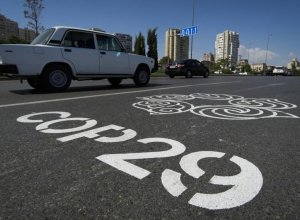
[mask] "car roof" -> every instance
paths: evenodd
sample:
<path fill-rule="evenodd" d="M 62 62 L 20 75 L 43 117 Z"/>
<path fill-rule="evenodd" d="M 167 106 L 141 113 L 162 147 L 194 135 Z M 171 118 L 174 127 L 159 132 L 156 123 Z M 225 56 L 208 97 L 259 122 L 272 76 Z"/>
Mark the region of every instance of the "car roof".
<path fill-rule="evenodd" d="M 64 30 L 73 30 L 84 31 L 98 33 L 104 34 L 102 33 L 109 35 L 115 35 L 111 33 L 108 33 L 100 29 L 94 28 L 89 29 L 83 28 L 74 27 L 66 26 L 56 26 L 52 27 L 52 28 Z"/>

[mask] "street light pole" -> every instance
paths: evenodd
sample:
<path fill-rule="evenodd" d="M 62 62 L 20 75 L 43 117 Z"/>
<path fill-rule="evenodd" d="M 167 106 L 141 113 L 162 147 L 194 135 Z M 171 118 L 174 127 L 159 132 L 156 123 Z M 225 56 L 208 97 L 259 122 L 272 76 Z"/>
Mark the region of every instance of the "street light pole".
<path fill-rule="evenodd" d="M 266 66 L 265 71 L 267 68 L 267 64 L 268 52 L 269 46 L 270 38 L 272 35 L 273 34 L 268 34 L 267 47 L 266 53 L 265 64 Z"/>
<path fill-rule="evenodd" d="M 194 16 L 195 4 L 195 0 L 193 0 L 193 4 L 192 15 L 192 28 L 194 25 Z M 190 56 L 192 60 L 193 57 L 193 34 L 191 37 L 191 53 Z"/>

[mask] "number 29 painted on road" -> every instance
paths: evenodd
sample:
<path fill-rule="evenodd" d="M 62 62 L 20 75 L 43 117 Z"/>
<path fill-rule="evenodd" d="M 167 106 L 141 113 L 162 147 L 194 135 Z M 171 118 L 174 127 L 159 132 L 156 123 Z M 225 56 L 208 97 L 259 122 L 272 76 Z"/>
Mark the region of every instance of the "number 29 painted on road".
<path fill-rule="evenodd" d="M 93 119 L 87 118 L 70 117 L 70 112 L 43 112 L 30 114 L 19 117 L 17 121 L 23 123 L 39 123 L 36 127 L 37 131 L 50 134 L 64 134 L 73 133 L 73 134 L 58 138 L 56 139 L 61 142 L 66 142 L 75 140 L 81 138 L 87 138 L 92 139 L 97 142 L 108 143 L 115 143 L 127 141 L 134 138 L 137 134 L 136 131 L 113 124 L 95 128 L 92 128 L 97 125 L 97 121 Z M 252 200 L 258 194 L 262 187 L 263 183 L 263 178 L 259 169 L 252 163 L 247 160 L 234 155 L 229 160 L 239 166 L 241 170 L 239 174 L 232 176 L 220 176 L 214 175 L 208 183 L 218 185 L 229 185 L 233 187 L 224 192 L 212 194 L 208 194 L 196 192 L 188 202 L 191 205 L 212 210 L 227 209 L 240 206 Z M 113 154 L 104 154 L 95 158 L 111 166 L 140 180 L 151 174 L 150 171 L 129 162 L 130 160 L 143 159 L 148 159 L 165 158 L 177 156 L 185 152 L 186 148 L 183 144 L 175 140 L 164 138 L 154 137 L 156 138 L 143 138 L 136 141 L 143 144 L 160 143 L 162 146 L 169 145 L 170 149 L 156 152 L 148 152 Z M 198 165 L 199 161 L 206 158 L 222 158 L 226 153 L 211 151 L 198 151 L 183 156 L 179 163 L 183 171 L 190 176 L 197 179 L 201 178 L 205 173 Z M 161 179 L 162 185 L 173 197 L 178 197 L 188 189 L 181 181 L 181 173 L 170 169 L 166 169 L 162 172 Z M 84 122 L 84 125 L 72 128 L 59 129 L 49 128 L 51 125 L 58 124 L 71 121 L 77 121 Z M 121 136 L 113 137 L 101 136 L 101 132 L 107 131 L 112 130 L 121 132 Z M 59 119 L 52 120 L 44 122 L 44 119 L 36 119 L 44 115 L 58 115 Z"/>

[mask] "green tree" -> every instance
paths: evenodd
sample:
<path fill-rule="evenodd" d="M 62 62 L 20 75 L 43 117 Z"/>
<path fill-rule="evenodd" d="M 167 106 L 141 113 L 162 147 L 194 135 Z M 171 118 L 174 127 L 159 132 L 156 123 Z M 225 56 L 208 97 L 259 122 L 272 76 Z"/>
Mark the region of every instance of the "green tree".
<path fill-rule="evenodd" d="M 160 65 L 161 64 L 168 64 L 173 61 L 167 56 L 165 56 L 163 57 L 159 60 Z"/>
<path fill-rule="evenodd" d="M 146 55 L 145 52 L 145 39 L 141 32 L 140 32 L 138 36 L 136 36 L 135 40 L 134 49 L 134 53 L 136 54 L 145 56 Z"/>
<path fill-rule="evenodd" d="M 223 59 L 222 59 L 218 61 L 220 65 L 221 68 L 222 66 L 222 69 L 228 69 L 229 67 L 229 59 L 227 58 Z"/>
<path fill-rule="evenodd" d="M 24 7 L 25 8 L 24 13 L 24 17 L 28 19 L 28 27 L 35 31 L 35 34 L 38 35 L 39 33 L 39 31 L 41 31 L 44 29 L 40 22 L 41 13 L 44 8 L 43 4 L 43 0 L 25 0 Z"/>
<path fill-rule="evenodd" d="M 157 43 L 157 33 L 156 35 L 157 28 L 153 28 L 155 29 L 150 29 L 148 30 L 147 41 L 148 49 L 147 56 L 153 58 L 155 62 L 153 71 L 156 72 L 158 69 L 158 60 Z"/>

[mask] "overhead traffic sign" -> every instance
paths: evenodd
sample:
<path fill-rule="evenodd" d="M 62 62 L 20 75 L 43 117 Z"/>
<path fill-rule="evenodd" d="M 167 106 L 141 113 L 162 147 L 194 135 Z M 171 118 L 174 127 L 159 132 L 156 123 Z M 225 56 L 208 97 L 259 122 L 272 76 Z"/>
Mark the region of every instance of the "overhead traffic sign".
<path fill-rule="evenodd" d="M 198 27 L 197 26 L 194 26 L 190 27 L 181 29 L 181 31 L 180 35 L 183 36 L 188 36 L 197 34 L 198 30 Z"/>

